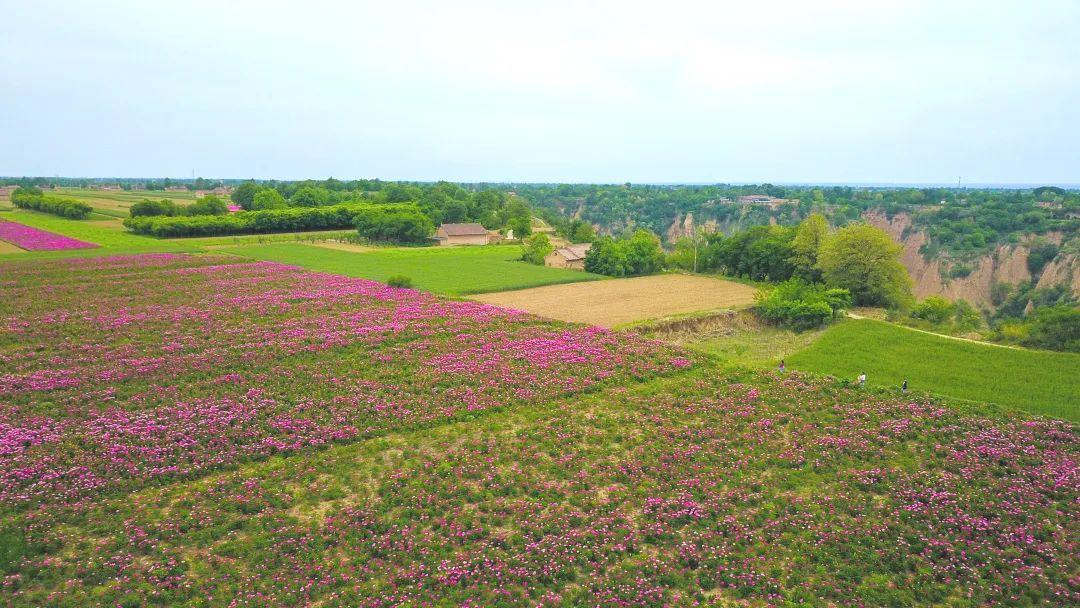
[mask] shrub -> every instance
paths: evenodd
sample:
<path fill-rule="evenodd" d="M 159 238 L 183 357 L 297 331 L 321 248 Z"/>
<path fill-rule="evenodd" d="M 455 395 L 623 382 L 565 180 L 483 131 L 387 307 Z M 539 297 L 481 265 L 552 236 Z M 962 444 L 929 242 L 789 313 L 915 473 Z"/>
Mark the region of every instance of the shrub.
<path fill-rule="evenodd" d="M 211 215 L 187 217 L 150 217 L 128 218 L 123 222 L 126 227 L 136 233 L 166 238 L 178 237 L 211 236 L 338 229 L 350 228 L 355 225 L 357 213 L 372 206 L 359 204 L 346 204 L 317 208 L 292 208 L 242 212 L 226 215 Z"/>
<path fill-rule="evenodd" d="M 955 301 L 953 308 L 953 318 L 956 328 L 963 331 L 974 330 L 979 328 L 983 321 L 982 316 L 973 306 L 963 299 Z"/>
<path fill-rule="evenodd" d="M 940 296 L 933 295 L 928 297 L 913 308 L 911 315 L 913 318 L 925 320 L 933 324 L 940 324 L 945 322 L 953 315 L 954 309 L 953 304 L 948 300 Z"/>
<path fill-rule="evenodd" d="M 412 281 L 410 277 L 398 274 L 392 276 L 387 279 L 387 284 L 392 287 L 401 288 L 412 288 Z"/>
<path fill-rule="evenodd" d="M 1031 247 L 1027 260 L 1027 266 L 1030 273 L 1034 276 L 1038 276 L 1048 262 L 1054 258 L 1058 253 L 1058 246 L 1053 243 L 1047 242 L 1042 242 L 1036 244 Z"/>
<path fill-rule="evenodd" d="M 92 207 L 85 203 L 71 199 L 52 196 L 42 194 L 40 190 L 34 189 L 19 188 L 11 196 L 12 203 L 18 208 L 38 211 L 72 219 L 84 219 L 93 211 Z"/>
<path fill-rule="evenodd" d="M 844 289 L 830 289 L 820 284 L 807 283 L 799 279 L 791 279 L 772 288 L 759 291 L 756 297 L 756 314 L 767 322 L 800 331 L 822 326 L 840 315 L 851 303 L 850 292 Z"/>
<path fill-rule="evenodd" d="M 1030 347 L 1075 352 L 1080 352 L 1080 310 L 1066 306 L 1057 306 L 1037 310 L 1030 322 L 1028 335 L 1021 340 L 1022 344 Z"/>
<path fill-rule="evenodd" d="M 549 238 L 546 234 L 538 233 L 527 238 L 522 246 L 522 254 L 521 259 L 526 262 L 537 265 L 543 265 L 545 261 L 546 256 L 552 253 L 555 249 L 552 245 Z"/>
<path fill-rule="evenodd" d="M 131 217 L 177 216 L 179 211 L 177 206 L 173 201 L 165 199 L 159 200 L 154 200 L 144 199 L 144 200 L 134 204 L 129 210 Z"/>

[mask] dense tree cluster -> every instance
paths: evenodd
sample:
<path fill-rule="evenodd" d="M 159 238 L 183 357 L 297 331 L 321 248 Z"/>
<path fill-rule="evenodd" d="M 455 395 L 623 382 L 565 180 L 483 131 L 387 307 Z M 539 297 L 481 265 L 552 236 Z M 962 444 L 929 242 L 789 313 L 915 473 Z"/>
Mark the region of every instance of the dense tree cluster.
<path fill-rule="evenodd" d="M 85 219 L 94 209 L 85 203 L 68 198 L 46 195 L 39 189 L 32 187 L 20 187 L 11 194 L 11 201 L 17 207 L 51 214 L 72 219 Z"/>
<path fill-rule="evenodd" d="M 771 323 L 788 327 L 797 331 L 801 331 L 821 326 L 838 317 L 851 305 L 851 294 L 847 289 L 829 288 L 821 284 L 809 283 L 795 277 L 772 288 L 760 290 L 757 295 L 755 311 L 763 319 Z"/>
<path fill-rule="evenodd" d="M 124 225 L 133 232 L 159 237 L 183 237 L 270 233 L 354 228 L 358 214 L 375 206 L 369 204 L 346 204 L 319 208 L 289 208 L 220 215 L 135 217 L 124 220 Z"/>
<path fill-rule="evenodd" d="M 430 219 L 414 204 L 403 204 L 387 205 L 367 205 L 355 213 L 355 224 L 359 235 L 372 241 L 411 244 L 425 244 L 434 232 L 434 226 Z"/>
<path fill-rule="evenodd" d="M 209 195 L 199 199 L 187 206 L 179 205 L 174 201 L 166 199 L 155 200 L 147 199 L 134 204 L 129 210 L 130 216 L 134 218 L 139 217 L 165 217 L 188 216 L 224 215 L 229 212 L 228 204 L 222 199 L 214 195 Z"/>
<path fill-rule="evenodd" d="M 501 189 L 478 187 L 467 189 L 461 185 L 448 182 L 421 184 L 361 180 L 344 182 L 332 179 L 321 181 L 257 183 L 249 180 L 237 186 L 231 196 L 233 202 L 243 209 L 252 211 L 293 207 L 315 208 L 354 202 L 365 202 L 381 204 L 397 204 L 412 203 L 432 224 L 476 222 L 495 230 L 513 230 L 516 237 L 524 237 L 531 233 L 532 212 L 526 201 Z"/>
<path fill-rule="evenodd" d="M 602 231 L 617 233 L 631 226 L 643 226 L 663 236 L 676 220 L 692 214 L 698 227 L 712 221 L 726 231 L 766 224 L 793 225 L 815 213 L 821 213 L 831 226 L 842 226 L 859 219 L 864 212 L 877 208 L 890 215 L 902 212 L 912 214 L 916 226 L 932 237 L 924 252 L 930 257 L 942 251 L 954 254 L 979 252 L 999 243 L 1018 240 L 1023 234 L 1061 231 L 1071 235 L 1080 235 L 1080 220 L 1069 216 L 1080 211 L 1080 191 L 1046 187 L 1031 191 L 992 189 L 783 186 L 769 184 L 751 185 L 561 185 L 515 185 L 516 192 L 528 199 L 543 217 L 558 228 L 576 218 L 601 227 Z M 739 196 L 766 195 L 783 202 L 764 204 L 740 203 Z"/>
<path fill-rule="evenodd" d="M 640 229 L 628 235 L 616 238 L 604 236 L 596 239 L 586 255 L 584 266 L 586 271 L 616 277 L 640 275 L 655 273 L 663 267 L 664 257 L 658 237 L 647 230 Z"/>

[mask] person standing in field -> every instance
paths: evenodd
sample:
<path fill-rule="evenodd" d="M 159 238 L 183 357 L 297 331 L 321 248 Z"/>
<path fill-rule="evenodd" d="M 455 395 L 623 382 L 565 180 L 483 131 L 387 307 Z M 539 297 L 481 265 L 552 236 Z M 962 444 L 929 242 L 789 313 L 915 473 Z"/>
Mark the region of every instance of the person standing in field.
<path fill-rule="evenodd" d="M 786 367 L 784 359 L 781 359 L 779 363 L 779 371 L 783 373 L 786 369 Z"/>
<path fill-rule="evenodd" d="M 865 371 L 858 376 L 858 383 L 859 387 L 863 387 L 865 385 L 867 377 Z"/>
<path fill-rule="evenodd" d="M 902 393 L 906 394 L 908 387 L 908 383 L 907 379 L 904 379 L 902 383 L 901 388 Z"/>

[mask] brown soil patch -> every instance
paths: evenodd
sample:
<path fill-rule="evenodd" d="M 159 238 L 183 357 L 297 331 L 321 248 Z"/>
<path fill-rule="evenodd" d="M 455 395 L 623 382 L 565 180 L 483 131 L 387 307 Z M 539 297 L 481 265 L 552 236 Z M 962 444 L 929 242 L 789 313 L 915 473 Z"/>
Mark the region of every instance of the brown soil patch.
<path fill-rule="evenodd" d="M 27 251 L 10 243 L 2 240 L 0 240 L 0 254 L 20 253 Z"/>
<path fill-rule="evenodd" d="M 723 308 L 741 307 L 752 303 L 755 289 L 746 285 L 715 278 L 685 275 L 659 275 L 655 276 L 566 284 L 472 296 L 473 300 L 526 311 L 540 316 L 572 322 L 581 322 L 610 328 L 629 323 L 679 314 Z"/>

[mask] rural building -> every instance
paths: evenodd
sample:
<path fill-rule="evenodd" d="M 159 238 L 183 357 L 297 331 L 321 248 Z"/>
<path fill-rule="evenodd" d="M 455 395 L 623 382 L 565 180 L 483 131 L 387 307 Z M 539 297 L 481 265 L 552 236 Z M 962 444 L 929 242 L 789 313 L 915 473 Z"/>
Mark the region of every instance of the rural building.
<path fill-rule="evenodd" d="M 435 238 L 437 239 L 440 246 L 469 245 L 485 245 L 489 243 L 490 237 L 488 230 L 478 223 L 454 223 L 450 224 L 443 224 L 437 229 Z"/>
<path fill-rule="evenodd" d="M 556 268 L 562 268 L 578 270 L 584 270 L 584 263 L 586 255 L 591 247 L 591 243 L 569 245 L 557 249 L 544 258 L 545 266 Z"/>
<path fill-rule="evenodd" d="M 761 194 L 762 195 L 756 195 L 738 196 L 736 200 L 738 204 L 746 206 L 755 205 L 764 206 L 772 210 L 778 209 L 781 205 L 798 203 L 798 201 L 793 199 L 783 199 Z"/>
<path fill-rule="evenodd" d="M 9 198 L 12 194 L 19 186 L 11 185 L 9 186 L 0 186 L 0 198 Z"/>

